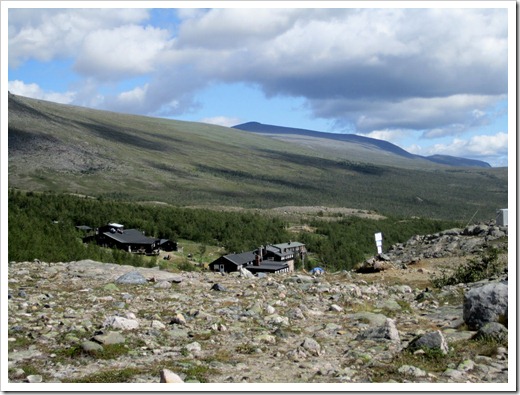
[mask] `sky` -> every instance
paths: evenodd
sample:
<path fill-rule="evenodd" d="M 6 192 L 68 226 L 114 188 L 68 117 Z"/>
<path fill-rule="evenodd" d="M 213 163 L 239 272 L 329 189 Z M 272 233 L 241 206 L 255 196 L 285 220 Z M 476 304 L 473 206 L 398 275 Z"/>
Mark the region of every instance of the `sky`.
<path fill-rule="evenodd" d="M 387 140 L 415 154 L 426 155 L 442 154 L 483 160 L 494 166 L 508 166 L 508 131 L 512 122 L 508 118 L 513 98 L 508 92 L 514 71 L 508 63 L 511 44 L 508 40 L 509 12 L 515 13 L 515 2 L 435 2 L 435 8 L 431 3 L 413 2 L 418 8 L 404 8 L 384 2 L 386 8 L 354 8 L 351 2 L 313 2 L 311 7 L 299 6 L 300 2 L 236 2 L 174 3 L 178 8 L 141 8 L 146 7 L 168 7 L 172 2 L 131 3 L 136 8 L 122 8 L 127 2 L 79 2 L 81 8 L 16 8 L 21 2 L 12 2 L 8 11 L 8 88 L 11 93 L 57 102 L 113 111 L 232 126 L 249 121 L 335 133 L 351 133 Z M 77 2 L 56 2 L 61 7 Z"/>

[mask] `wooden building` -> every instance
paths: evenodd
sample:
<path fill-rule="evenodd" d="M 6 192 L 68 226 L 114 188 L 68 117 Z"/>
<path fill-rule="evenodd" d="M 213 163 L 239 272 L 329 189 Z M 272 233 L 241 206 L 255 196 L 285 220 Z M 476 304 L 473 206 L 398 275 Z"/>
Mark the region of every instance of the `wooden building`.
<path fill-rule="evenodd" d="M 136 229 L 124 229 L 123 225 L 111 223 L 98 229 L 97 238 L 97 243 L 105 247 L 122 249 L 129 252 L 145 254 L 158 254 L 159 244 L 159 240 L 155 238 L 145 236 L 144 233 Z"/>
<path fill-rule="evenodd" d="M 294 262 L 296 257 L 302 258 L 306 252 L 304 244 L 297 242 L 291 242 L 275 245 L 261 246 L 256 250 L 235 254 L 229 254 L 221 257 L 209 264 L 210 270 L 220 272 L 232 272 L 240 270 L 240 268 L 245 268 L 253 273 L 282 273 L 294 271 Z"/>

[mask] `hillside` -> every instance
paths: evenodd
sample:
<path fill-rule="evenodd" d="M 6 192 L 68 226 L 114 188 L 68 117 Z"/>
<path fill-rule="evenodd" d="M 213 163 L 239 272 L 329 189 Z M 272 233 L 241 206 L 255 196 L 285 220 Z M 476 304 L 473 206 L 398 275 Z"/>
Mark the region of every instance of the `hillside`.
<path fill-rule="evenodd" d="M 264 124 L 257 122 L 250 122 L 234 126 L 237 129 L 266 135 L 284 141 L 289 141 L 305 145 L 309 144 L 310 139 L 313 139 L 317 144 L 320 139 L 324 144 L 331 143 L 331 149 L 338 149 L 338 143 L 347 155 L 361 156 L 364 160 L 369 160 L 373 163 L 392 164 L 399 164 L 404 165 L 407 163 L 398 159 L 405 158 L 410 160 L 408 165 L 415 167 L 424 167 L 428 163 L 422 163 L 422 160 L 453 166 L 464 167 L 478 167 L 487 168 L 491 167 L 487 162 L 444 155 L 423 156 L 412 154 L 401 148 L 387 141 L 352 134 L 338 133 L 327 133 L 304 129 L 286 127 Z M 369 157 L 363 157 L 363 148 L 370 152 L 365 153 Z M 389 159 L 385 162 L 381 162 L 386 155 Z M 379 155 L 374 155 L 374 150 L 379 151 Z"/>
<path fill-rule="evenodd" d="M 270 208 L 284 206 L 313 206 L 340 207 L 376 211 L 380 214 L 469 220 L 476 211 L 475 219 L 494 219 L 496 209 L 507 206 L 507 168 L 459 168 L 431 162 L 423 158 L 409 158 L 361 144 L 348 151 L 339 146 L 334 150 L 314 139 L 304 145 L 234 129 L 205 124 L 115 113 L 53 103 L 9 94 L 8 135 L 9 187 L 26 190 L 63 192 L 139 201 L 159 201 L 181 206 L 226 206 L 256 208 Z"/>

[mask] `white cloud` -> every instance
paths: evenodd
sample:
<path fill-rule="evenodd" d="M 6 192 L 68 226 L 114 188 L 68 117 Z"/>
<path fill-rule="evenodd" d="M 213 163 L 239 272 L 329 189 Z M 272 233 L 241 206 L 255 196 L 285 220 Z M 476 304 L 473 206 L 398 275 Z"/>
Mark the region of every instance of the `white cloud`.
<path fill-rule="evenodd" d="M 241 121 L 239 118 L 233 117 L 219 116 L 215 116 L 217 117 L 210 117 L 201 119 L 200 122 L 211 124 L 219 125 L 220 126 L 231 127 L 237 125 L 241 123 Z"/>
<path fill-rule="evenodd" d="M 500 132 L 493 135 L 476 135 L 466 139 L 456 138 L 452 139 L 449 143 L 437 144 L 427 147 L 421 147 L 416 144 L 406 148 L 409 152 L 421 155 L 426 156 L 439 154 L 483 160 L 495 166 L 507 166 L 508 146 L 508 134 L 504 132 Z"/>
<path fill-rule="evenodd" d="M 169 33 L 165 30 L 134 25 L 129 25 L 108 29 L 98 29 L 85 36 L 75 67 L 78 72 L 99 79 L 106 79 L 115 80 L 130 76 L 152 72 L 155 68 L 158 55 L 168 46 Z"/>
<path fill-rule="evenodd" d="M 409 130 L 389 129 L 387 130 L 379 130 L 364 134 L 363 135 L 367 137 L 374 138 L 390 142 L 400 147 L 413 154 L 424 156 L 439 155 L 445 155 L 475 159 L 486 161 L 494 166 L 507 166 L 508 146 L 507 141 L 508 137 L 507 133 L 502 132 L 494 135 L 479 135 L 469 136 L 465 138 L 459 137 L 449 139 L 444 130 L 439 136 L 449 140 L 449 142 L 426 145 L 423 140 L 424 145 L 415 143 L 409 144 L 413 140 L 414 130 Z"/>
<path fill-rule="evenodd" d="M 490 121 L 489 108 L 507 96 L 507 9 L 368 9 L 217 9 L 182 9 L 177 12 L 180 24 L 174 33 L 144 24 L 151 23 L 147 10 L 9 10 L 9 57 L 11 66 L 31 58 L 46 61 L 61 57 L 74 58 L 76 69 L 91 81 L 107 83 L 129 76 L 149 75 L 148 87 L 105 98 L 103 104 L 109 108 L 133 112 L 171 116 L 196 107 L 195 93 L 212 83 L 247 83 L 258 87 L 268 96 L 284 96 L 304 98 L 313 115 L 346 125 L 360 133 L 409 129 L 417 131 L 430 138 L 459 134 Z"/>
<path fill-rule="evenodd" d="M 16 67 L 26 60 L 33 59 L 44 61 L 49 61 L 56 58 L 71 57 L 77 55 L 83 41 L 88 34 L 99 29 L 105 29 L 131 23 L 135 24 L 148 19 L 148 10 L 140 9 L 9 9 L 9 67 Z"/>
<path fill-rule="evenodd" d="M 46 92 L 42 90 L 40 86 L 34 83 L 26 84 L 23 81 L 16 80 L 8 82 L 8 88 L 9 92 L 17 95 L 55 102 L 65 104 L 69 104 L 73 102 L 75 98 L 76 94 L 75 92 L 66 92 L 62 93 L 56 92 Z"/>
<path fill-rule="evenodd" d="M 419 9 L 415 10 L 393 9 L 339 9 L 245 10 L 220 9 L 206 11 L 202 17 L 192 18 L 181 27 L 171 60 L 185 69 L 188 65 L 208 79 L 230 82 L 248 82 L 257 85 L 269 96 L 281 95 L 306 98 L 313 115 L 351 125 L 354 130 L 363 133 L 386 129 L 414 129 L 431 138 L 461 133 L 471 127 L 488 122 L 487 109 L 507 95 L 507 23 L 505 10 L 481 9 Z"/>
<path fill-rule="evenodd" d="M 404 147 L 405 150 L 413 154 L 422 155 L 424 155 L 424 152 L 423 147 L 417 144 L 413 144 L 407 147 Z"/>
<path fill-rule="evenodd" d="M 301 13 L 298 9 L 253 9 L 242 8 L 232 9 L 220 9 L 216 8 L 203 13 L 190 14 L 181 26 L 179 33 L 179 48 L 206 48 L 214 51 L 226 48 L 234 51 L 244 45 L 255 43 L 261 44 L 280 35 L 293 25 L 295 16 Z M 182 15 L 186 15 L 186 10 Z"/>
<path fill-rule="evenodd" d="M 363 135 L 367 137 L 388 141 L 400 146 L 399 142 L 410 134 L 410 131 L 394 129 L 387 129 L 385 130 L 376 130 L 369 133 Z"/>
<path fill-rule="evenodd" d="M 126 91 L 119 94 L 117 100 L 122 103 L 135 104 L 142 104 L 145 99 L 149 84 L 145 84 L 145 85 L 141 87 L 137 87 L 129 91 Z"/>
<path fill-rule="evenodd" d="M 505 98 L 504 96 L 459 94 L 445 97 L 436 97 L 428 98 L 416 97 L 399 101 L 368 103 L 362 108 L 363 114 L 356 119 L 356 126 L 360 131 L 370 130 L 384 126 L 395 128 L 404 128 L 420 130 L 424 130 L 423 136 L 427 138 L 433 138 L 462 133 L 469 128 L 487 122 L 485 110 L 495 103 Z M 359 112 L 355 111 L 353 115 Z"/>

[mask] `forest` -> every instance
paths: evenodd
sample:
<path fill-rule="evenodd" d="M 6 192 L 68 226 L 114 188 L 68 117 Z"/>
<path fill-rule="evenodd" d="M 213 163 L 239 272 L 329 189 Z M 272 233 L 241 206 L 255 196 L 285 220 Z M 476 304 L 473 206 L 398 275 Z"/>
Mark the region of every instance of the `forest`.
<path fill-rule="evenodd" d="M 279 218 L 243 211 L 223 211 L 177 207 L 168 205 L 156 205 L 66 194 L 26 192 L 11 189 L 8 194 L 8 261 L 30 261 L 36 259 L 48 262 L 62 262 L 86 259 L 138 266 L 155 266 L 157 262 L 139 255 L 135 255 L 119 250 L 102 248 L 94 244 L 82 244 L 82 232 L 76 229 L 76 225 L 87 225 L 94 228 L 110 222 L 122 223 L 127 228 L 134 228 L 144 231 L 147 236 L 176 240 L 189 240 L 205 246 L 219 246 L 228 253 L 252 250 L 260 245 L 281 243 L 290 240 L 298 240 L 306 245 L 311 263 L 320 265 L 329 270 L 349 270 L 368 257 L 376 254 L 374 233 L 382 231 L 384 239 L 383 250 L 387 250 L 392 244 L 405 241 L 415 234 L 427 234 L 462 225 L 453 221 L 412 218 L 388 218 L 380 220 L 348 217 L 333 222 L 317 217 L 308 224 L 316 231 L 294 233 L 289 231 L 291 224 Z"/>

